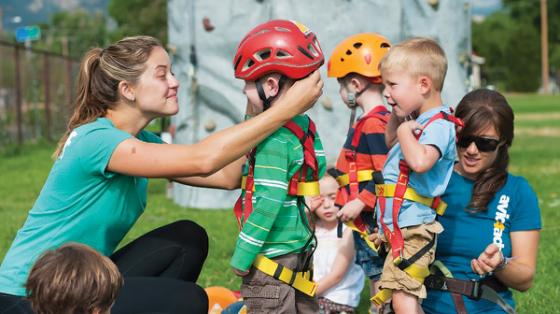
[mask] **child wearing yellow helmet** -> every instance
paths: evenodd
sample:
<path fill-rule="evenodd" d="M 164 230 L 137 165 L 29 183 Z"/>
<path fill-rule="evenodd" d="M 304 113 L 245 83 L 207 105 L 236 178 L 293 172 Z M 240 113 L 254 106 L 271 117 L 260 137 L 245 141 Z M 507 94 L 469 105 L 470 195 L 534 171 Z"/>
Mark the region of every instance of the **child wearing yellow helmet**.
<path fill-rule="evenodd" d="M 382 171 L 388 150 L 384 136 L 386 127 L 390 114 L 383 102 L 383 88 L 381 76 L 378 67 L 380 61 L 388 51 L 391 45 L 388 39 L 376 33 L 364 33 L 350 36 L 336 46 L 328 63 L 328 76 L 337 78 L 340 85 L 340 95 L 344 103 L 352 110 L 348 134 L 336 164 L 337 179 L 339 186 L 335 204 L 340 208 L 337 216 L 354 230 L 353 234 L 356 248 L 356 263 L 361 266 L 370 280 L 370 289 L 372 297 L 377 291 L 376 282 L 380 276 L 383 265 L 383 259 L 379 257 L 374 244 L 368 239 L 367 235 L 375 232 L 376 220 L 374 216 L 376 203 L 375 184 L 382 183 Z M 356 107 L 362 108 L 363 114 L 359 120 L 354 123 Z"/>

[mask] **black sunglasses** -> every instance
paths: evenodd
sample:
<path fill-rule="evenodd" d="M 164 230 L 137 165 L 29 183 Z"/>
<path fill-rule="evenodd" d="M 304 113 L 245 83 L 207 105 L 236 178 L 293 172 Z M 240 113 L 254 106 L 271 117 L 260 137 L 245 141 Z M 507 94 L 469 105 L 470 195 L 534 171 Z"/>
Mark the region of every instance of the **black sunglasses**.
<path fill-rule="evenodd" d="M 473 141 L 480 152 L 492 152 L 496 150 L 500 143 L 500 141 L 496 139 L 483 137 L 473 136 L 460 136 L 458 142 L 458 146 L 462 148 L 467 148 Z"/>

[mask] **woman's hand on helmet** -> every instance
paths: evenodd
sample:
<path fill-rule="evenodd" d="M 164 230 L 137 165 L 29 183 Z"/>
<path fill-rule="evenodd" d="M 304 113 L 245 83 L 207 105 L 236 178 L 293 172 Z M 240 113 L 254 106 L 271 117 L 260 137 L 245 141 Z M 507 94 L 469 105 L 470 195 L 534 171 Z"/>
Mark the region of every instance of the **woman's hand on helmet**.
<path fill-rule="evenodd" d="M 275 107 L 280 107 L 284 110 L 291 111 L 296 115 L 304 112 L 311 108 L 317 100 L 322 94 L 322 90 L 324 84 L 318 70 L 316 70 L 307 77 L 303 79 L 296 81 L 278 101 L 281 101 L 283 105 Z"/>

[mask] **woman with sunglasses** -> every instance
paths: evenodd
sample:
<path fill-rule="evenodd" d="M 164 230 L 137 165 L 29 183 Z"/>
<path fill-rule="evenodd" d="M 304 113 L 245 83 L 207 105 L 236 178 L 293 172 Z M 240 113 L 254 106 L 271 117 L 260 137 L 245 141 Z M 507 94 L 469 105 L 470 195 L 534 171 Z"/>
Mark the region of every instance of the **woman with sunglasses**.
<path fill-rule="evenodd" d="M 446 212 L 439 220 L 446 230 L 439 235 L 436 257 L 432 270 L 435 274 L 426 278 L 426 286 L 430 288 L 422 305 L 425 313 L 514 313 L 515 304 L 510 289 L 525 291 L 531 287 L 535 272 L 541 220 L 537 197 L 525 179 L 508 173 L 509 151 L 514 135 L 514 114 L 506 99 L 498 92 L 483 89 L 469 92 L 456 107 L 456 116 L 464 121 L 465 127 L 460 131 L 457 145 L 458 161 L 447 189 L 442 198 L 448 205 Z"/>

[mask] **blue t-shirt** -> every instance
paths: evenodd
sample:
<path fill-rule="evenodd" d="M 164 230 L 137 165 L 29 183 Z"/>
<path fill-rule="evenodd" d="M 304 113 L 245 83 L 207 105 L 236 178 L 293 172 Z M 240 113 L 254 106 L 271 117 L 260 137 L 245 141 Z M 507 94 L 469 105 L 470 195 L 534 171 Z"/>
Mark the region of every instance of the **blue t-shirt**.
<path fill-rule="evenodd" d="M 31 268 L 38 256 L 47 250 L 56 248 L 68 242 L 79 242 L 90 246 L 105 255 L 110 255 L 144 210 L 147 196 L 147 179 L 118 174 L 106 170 L 108 163 L 115 148 L 123 141 L 133 136 L 116 128 L 107 118 L 99 118 L 95 121 L 81 126 L 72 131 L 65 145 L 62 153 L 55 162 L 35 204 L 29 212 L 27 219 L 17 234 L 0 267 L 0 292 L 21 296 L 25 295 L 24 284 Z M 144 142 L 163 143 L 156 135 L 142 130 L 137 137 Z"/>
<path fill-rule="evenodd" d="M 437 148 L 441 155 L 431 169 L 424 173 L 420 173 L 410 172 L 409 181 L 409 187 L 414 189 L 418 194 L 428 197 L 433 197 L 440 196 L 444 193 L 452 173 L 454 161 L 456 157 L 455 138 L 455 126 L 452 122 L 442 119 L 437 119 L 425 127 L 419 139 L 419 143 L 425 145 L 431 145 Z M 398 224 L 400 228 L 429 223 L 435 220 L 436 212 L 428 206 L 406 200 L 403 203 L 398 216 Z M 386 184 L 396 184 L 399 173 L 399 162 L 404 159 L 400 144 L 396 143 L 389 152 L 384 166 L 383 173 L 384 180 Z M 424 126 L 435 115 L 442 111 L 451 114 L 449 107 L 442 106 L 430 110 L 420 115 L 416 120 L 420 124 Z M 382 221 L 393 231 L 392 220 L 392 202 L 393 198 L 386 198 L 385 213 Z M 381 216 L 378 202 L 377 207 L 378 221 Z M 381 232 L 383 228 L 378 228 Z"/>
<path fill-rule="evenodd" d="M 454 171 L 448 187 L 442 198 L 448 205 L 446 212 L 439 220 L 446 230 L 438 236 L 438 243 L 436 253 L 436 259 L 442 262 L 450 271 L 455 279 L 470 279 L 480 280 L 480 276 L 472 271 L 470 261 L 480 255 L 489 244 L 493 243 L 502 248 L 504 256 L 510 257 L 512 250 L 510 232 L 537 230 L 541 228 L 541 219 L 537 196 L 523 177 L 508 175 L 505 185 L 497 192 L 489 204 L 487 211 L 471 213 L 466 210 L 471 198 L 474 182 L 465 178 Z M 450 293 L 436 290 L 428 290 L 428 297 L 422 303 L 423 308 L 426 313 L 455 313 L 455 307 Z M 463 297 L 468 313 L 504 313 L 499 306 L 483 299 L 476 301 Z M 514 301 L 510 291 L 499 293 L 513 307 Z"/>

